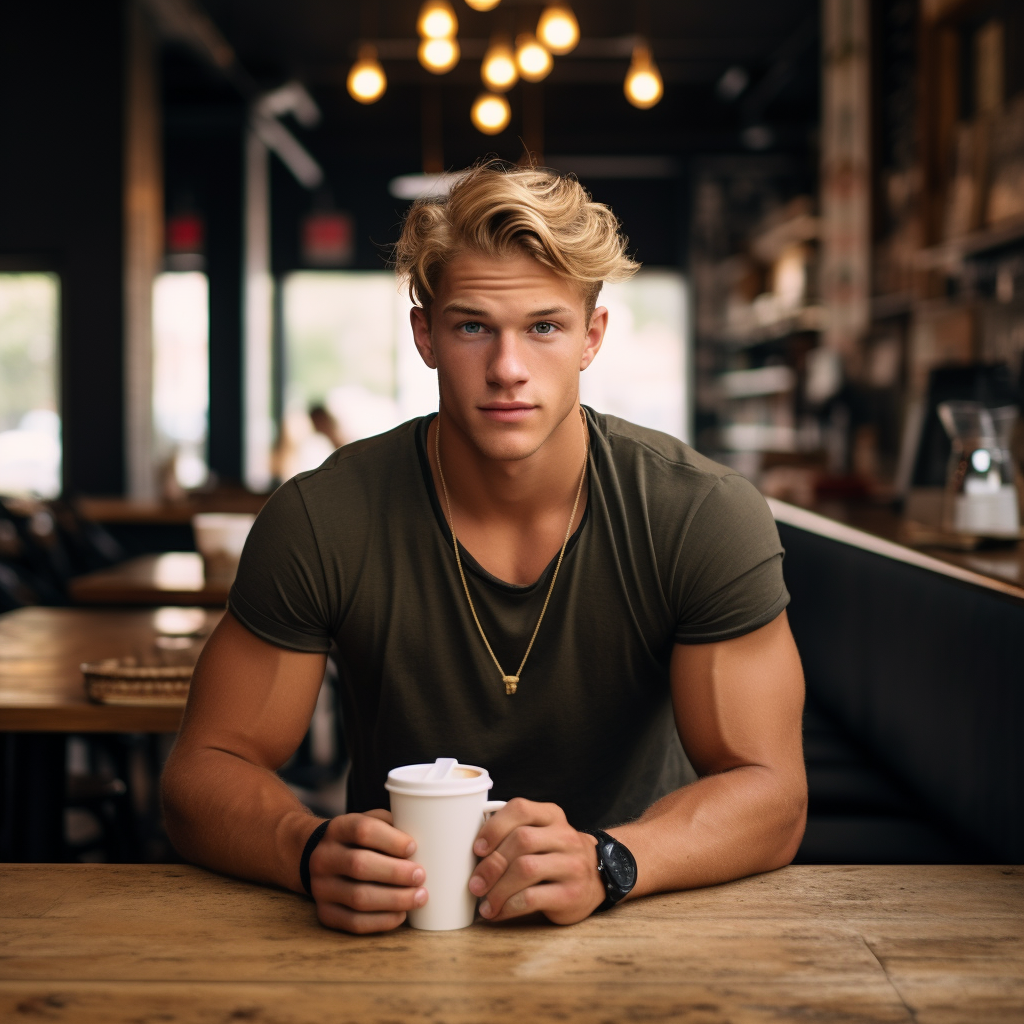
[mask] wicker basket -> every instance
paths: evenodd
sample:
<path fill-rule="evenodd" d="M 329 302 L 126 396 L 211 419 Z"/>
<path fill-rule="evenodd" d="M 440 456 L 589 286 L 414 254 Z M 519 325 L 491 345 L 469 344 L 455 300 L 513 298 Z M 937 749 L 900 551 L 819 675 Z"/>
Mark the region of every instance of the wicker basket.
<path fill-rule="evenodd" d="M 194 665 L 139 665 L 133 657 L 81 664 L 81 670 L 85 678 L 86 693 L 90 700 L 105 704 L 183 707 L 186 702 Z"/>

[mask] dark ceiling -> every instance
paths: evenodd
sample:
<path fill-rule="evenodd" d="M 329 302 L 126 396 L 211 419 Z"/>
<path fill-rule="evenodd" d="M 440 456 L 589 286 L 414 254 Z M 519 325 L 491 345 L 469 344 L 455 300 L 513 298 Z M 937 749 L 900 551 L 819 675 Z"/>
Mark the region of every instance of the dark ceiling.
<path fill-rule="evenodd" d="M 523 139 L 549 163 L 571 171 L 574 156 L 662 157 L 654 171 L 607 175 L 578 173 L 595 195 L 638 223 L 649 221 L 653 238 L 661 204 L 673 226 L 660 232 L 667 239 L 679 237 L 686 169 L 697 155 L 760 153 L 784 156 L 814 166 L 820 68 L 817 0 L 650 0 L 636 5 L 616 0 L 578 0 L 572 5 L 581 27 L 581 42 L 573 53 L 556 59 L 553 72 L 540 86 L 517 85 L 509 94 L 512 122 L 500 136 L 482 136 L 469 122 L 469 108 L 480 90 L 479 60 L 491 32 L 533 29 L 543 4 L 505 0 L 492 12 L 473 12 L 463 0 L 455 0 L 463 60 L 449 75 L 433 76 L 415 60 L 417 0 L 197 0 L 235 50 L 239 62 L 260 88 L 271 88 L 296 77 L 307 86 L 325 115 L 317 128 L 305 129 L 286 117 L 287 125 L 324 167 L 333 202 L 350 208 L 363 207 L 375 241 L 388 242 L 403 206 L 387 195 L 386 182 L 394 175 L 422 170 L 427 149 L 448 168 L 460 168 L 489 153 L 514 161 L 523 153 Z M 238 94 L 215 71 L 180 46 L 167 45 L 163 70 L 169 142 L 232 110 L 245 111 Z M 649 111 L 632 108 L 622 94 L 632 40 L 639 31 L 648 36 L 666 86 L 663 100 Z M 369 107 L 358 104 L 346 93 L 345 80 L 361 37 L 377 40 L 389 84 L 384 98 Z M 275 204 L 300 216 L 314 200 L 276 167 Z M 743 68 L 748 86 L 734 99 L 723 98 L 715 86 L 730 67 Z M 357 263 L 368 266 L 379 258 L 368 240 Z M 675 262 L 666 244 L 657 243 L 655 262 Z M 530 130 L 530 110 L 541 115 L 542 131 Z"/>

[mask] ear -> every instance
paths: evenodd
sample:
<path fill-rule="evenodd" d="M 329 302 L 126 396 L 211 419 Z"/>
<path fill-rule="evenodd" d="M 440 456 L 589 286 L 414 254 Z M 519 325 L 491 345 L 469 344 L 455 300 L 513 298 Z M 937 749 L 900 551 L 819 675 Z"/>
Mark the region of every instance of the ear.
<path fill-rule="evenodd" d="M 597 307 L 591 317 L 585 340 L 585 346 L 581 357 L 580 366 L 581 371 L 586 369 L 596 356 L 603 342 L 608 320 L 608 311 L 606 307 Z"/>
<path fill-rule="evenodd" d="M 437 370 L 437 364 L 434 354 L 430 328 L 425 310 L 421 307 L 415 306 L 410 309 L 410 320 L 413 332 L 414 341 L 421 358 L 428 367 Z"/>

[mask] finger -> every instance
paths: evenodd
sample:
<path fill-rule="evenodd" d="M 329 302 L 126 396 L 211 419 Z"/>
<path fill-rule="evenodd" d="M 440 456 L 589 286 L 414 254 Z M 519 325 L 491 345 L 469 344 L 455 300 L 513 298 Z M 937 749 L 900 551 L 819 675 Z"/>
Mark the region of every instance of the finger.
<path fill-rule="evenodd" d="M 485 856 L 499 846 L 506 837 L 515 829 L 522 826 L 544 826 L 566 821 L 564 813 L 558 805 L 550 803 L 539 803 L 520 798 L 515 798 L 491 816 L 481 829 L 474 845 L 474 853 L 478 856 Z"/>
<path fill-rule="evenodd" d="M 335 876 L 319 879 L 314 888 L 314 896 L 318 902 L 340 904 L 360 913 L 391 912 L 403 912 L 423 906 L 428 901 L 428 891 L 422 887 L 402 887 L 355 881 L 349 878 Z"/>
<path fill-rule="evenodd" d="M 492 920 L 529 913 L 539 908 L 534 906 L 526 909 L 521 901 L 515 899 L 519 893 L 539 885 L 571 882 L 582 876 L 579 859 L 567 854 L 554 853 L 552 854 L 526 855 L 513 861 L 491 889 L 479 907 L 482 916 Z M 506 905 L 510 905 L 508 913 L 504 913 Z"/>
<path fill-rule="evenodd" d="M 391 912 L 361 913 L 339 904 L 317 902 L 318 919 L 324 926 L 356 934 L 368 934 L 393 930 L 402 924 L 406 918 L 406 912 Z"/>
<path fill-rule="evenodd" d="M 375 817 L 388 823 L 389 824 L 393 824 L 393 816 L 391 811 L 383 809 L 373 809 L 363 813 L 369 816 Z"/>
<path fill-rule="evenodd" d="M 423 884 L 427 880 L 422 866 L 411 860 L 391 856 L 363 848 L 355 848 L 334 842 L 319 845 L 310 860 L 311 878 L 344 876 L 357 881 L 373 882 L 395 886 L 415 886 Z"/>
<path fill-rule="evenodd" d="M 517 858 L 526 855 L 549 853 L 565 853 L 578 851 L 580 834 L 567 824 L 545 826 L 519 826 L 506 836 L 494 851 L 478 864 L 471 879 L 470 891 L 479 896 L 485 894 Z"/>
<path fill-rule="evenodd" d="M 510 897 L 503 906 L 501 913 L 488 919 L 497 922 L 509 920 L 540 912 L 555 924 L 571 924 L 586 919 L 602 901 L 589 899 L 572 883 L 558 883 L 543 883 L 524 889 Z"/>
<path fill-rule="evenodd" d="M 411 837 L 395 828 L 390 822 L 372 814 L 347 814 L 333 819 L 328 827 L 327 836 L 347 846 L 356 846 L 377 851 L 395 857 L 408 857 L 415 851 L 416 845 Z"/>

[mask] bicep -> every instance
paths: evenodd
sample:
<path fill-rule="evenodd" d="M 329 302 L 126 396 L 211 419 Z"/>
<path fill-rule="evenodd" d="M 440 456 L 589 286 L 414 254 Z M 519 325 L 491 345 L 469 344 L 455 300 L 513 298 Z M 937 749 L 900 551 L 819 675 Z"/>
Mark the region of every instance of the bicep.
<path fill-rule="evenodd" d="M 251 633 L 228 611 L 210 637 L 196 666 L 178 744 L 182 748 L 217 748 L 274 771 L 295 751 L 308 727 L 323 678 L 326 655 L 292 651 L 272 645 Z"/>
<path fill-rule="evenodd" d="M 770 623 L 741 637 L 707 644 L 675 645 L 671 661 L 671 683 L 677 728 L 688 757 L 701 776 L 747 765 L 802 769 L 802 717 L 804 686 L 802 669 L 785 611 Z"/>

